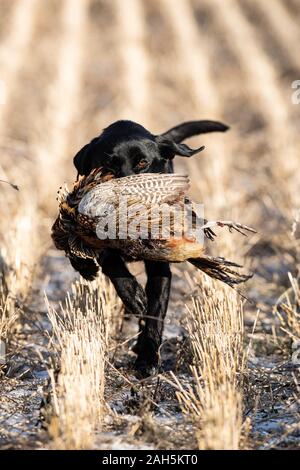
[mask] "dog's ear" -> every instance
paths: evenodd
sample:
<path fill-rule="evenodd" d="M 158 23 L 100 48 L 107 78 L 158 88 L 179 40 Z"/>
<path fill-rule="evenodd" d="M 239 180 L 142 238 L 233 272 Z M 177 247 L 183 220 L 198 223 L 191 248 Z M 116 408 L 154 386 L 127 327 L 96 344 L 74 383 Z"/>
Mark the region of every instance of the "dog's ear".
<path fill-rule="evenodd" d="M 79 175 L 83 175 L 86 174 L 85 169 L 86 168 L 87 156 L 90 144 L 87 144 L 76 154 L 73 160 L 74 165 Z"/>
<path fill-rule="evenodd" d="M 91 167 L 92 162 L 91 161 L 91 156 L 90 154 L 93 148 L 95 143 L 99 140 L 99 137 L 95 137 L 97 138 L 92 139 L 92 141 L 84 146 L 75 156 L 73 160 L 74 165 L 79 175 L 88 175 L 90 172 L 92 168 Z"/>
<path fill-rule="evenodd" d="M 173 159 L 177 155 L 187 157 L 191 157 L 191 156 L 204 150 L 204 145 L 196 149 L 191 149 L 188 145 L 180 143 L 178 144 L 173 141 L 161 136 L 157 136 L 156 139 L 162 158 L 167 159 Z"/>

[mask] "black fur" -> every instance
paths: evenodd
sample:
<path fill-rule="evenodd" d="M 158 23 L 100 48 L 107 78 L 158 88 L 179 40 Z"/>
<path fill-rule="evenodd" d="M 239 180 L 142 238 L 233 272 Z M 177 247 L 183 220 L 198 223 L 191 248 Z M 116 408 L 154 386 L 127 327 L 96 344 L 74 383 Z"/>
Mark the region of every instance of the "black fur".
<path fill-rule="evenodd" d="M 190 157 L 205 148 L 192 149 L 185 144 L 180 143 L 185 139 L 199 134 L 217 131 L 223 132 L 229 130 L 227 126 L 219 122 L 211 121 L 192 121 L 183 123 L 160 135 L 154 135 L 139 124 L 126 120 L 115 122 L 105 129 L 101 135 L 95 138 L 78 152 L 74 158 L 74 163 L 79 175 L 88 175 L 92 169 L 100 167 L 112 170 L 116 177 L 121 177 L 139 173 L 169 173 L 174 171 L 172 161 L 176 155 Z M 140 322 L 141 328 L 140 335 L 134 350 L 138 355 L 135 366 L 141 375 L 147 376 L 158 366 L 158 352 L 162 337 L 164 320 L 168 305 L 171 281 L 171 271 L 168 263 L 146 261 L 145 265 L 148 278 L 145 291 L 127 268 L 124 260 L 117 251 L 108 251 L 98 260 L 104 274 L 110 278 L 125 306 L 126 310 L 145 319 Z M 90 281 L 95 277 L 96 264 L 86 260 L 71 260 L 71 265 Z"/>

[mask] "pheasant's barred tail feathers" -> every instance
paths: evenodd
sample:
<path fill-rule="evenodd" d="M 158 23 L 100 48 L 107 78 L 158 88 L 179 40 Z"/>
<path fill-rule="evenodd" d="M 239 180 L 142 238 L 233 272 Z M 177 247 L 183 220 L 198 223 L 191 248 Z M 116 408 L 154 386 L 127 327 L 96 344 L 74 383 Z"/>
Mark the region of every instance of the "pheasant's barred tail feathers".
<path fill-rule="evenodd" d="M 227 284 L 232 287 L 236 285 L 246 281 L 251 278 L 254 274 L 241 274 L 230 268 L 233 267 L 240 268 L 241 266 L 235 263 L 229 261 L 224 258 L 219 257 L 215 258 L 207 256 L 201 258 L 189 259 L 188 261 L 196 267 L 212 278 L 217 279 Z"/>

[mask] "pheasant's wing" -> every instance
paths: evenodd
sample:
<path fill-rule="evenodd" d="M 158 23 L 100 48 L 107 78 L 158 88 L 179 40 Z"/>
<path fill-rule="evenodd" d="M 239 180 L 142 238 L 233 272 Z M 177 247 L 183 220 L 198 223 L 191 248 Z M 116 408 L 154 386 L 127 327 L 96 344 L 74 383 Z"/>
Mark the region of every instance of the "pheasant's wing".
<path fill-rule="evenodd" d="M 92 218 L 108 213 L 113 207 L 117 207 L 120 202 L 120 197 L 126 199 L 127 206 L 139 205 L 146 207 L 150 205 L 162 204 L 168 202 L 175 202 L 185 195 L 189 188 L 189 180 L 187 176 L 175 174 L 139 174 L 112 180 L 98 185 L 86 194 L 79 203 L 78 212 Z"/>

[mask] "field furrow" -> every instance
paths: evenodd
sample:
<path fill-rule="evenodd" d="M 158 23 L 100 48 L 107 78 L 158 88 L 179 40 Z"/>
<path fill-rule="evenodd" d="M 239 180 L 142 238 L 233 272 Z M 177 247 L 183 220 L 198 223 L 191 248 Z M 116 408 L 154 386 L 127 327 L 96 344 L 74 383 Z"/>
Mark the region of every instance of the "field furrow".
<path fill-rule="evenodd" d="M 210 8 L 214 8 L 214 13 L 219 24 L 230 41 L 232 50 L 237 56 L 240 66 L 244 73 L 243 80 L 243 85 L 247 87 L 247 91 L 251 94 L 251 99 L 255 100 L 256 106 L 265 118 L 268 125 L 277 129 L 283 123 L 287 123 L 288 117 L 287 105 L 282 95 L 279 84 L 279 77 L 277 76 L 276 69 L 265 53 L 261 45 L 257 40 L 254 29 L 243 14 L 242 10 L 239 5 L 235 0 L 229 0 L 227 8 L 220 10 L 218 0 L 212 0 L 209 4 Z"/>
<path fill-rule="evenodd" d="M 116 21 L 116 26 L 119 36 L 119 59 L 121 66 L 121 75 L 119 78 L 122 83 L 122 103 L 120 111 L 120 115 L 126 118 L 135 121 L 139 120 L 142 115 L 142 122 L 147 127 L 147 116 L 148 102 L 150 93 L 149 86 L 149 64 L 145 41 L 145 16 L 143 7 L 143 3 L 138 0 L 130 0 L 126 2 L 119 0 L 114 2 L 114 6 Z"/>
<path fill-rule="evenodd" d="M 37 0 L 20 0 L 15 2 L 10 17 L 6 20 L 9 25 L 4 38 L 0 46 L 0 60 L 1 74 L 0 83 L 1 91 L 0 89 L 1 96 L 0 100 L 1 104 L 0 109 L 0 134 L 5 133 L 6 117 L 6 110 L 9 105 L 14 92 L 17 80 L 26 56 L 29 51 L 28 49 L 35 25 L 37 6 Z"/>

